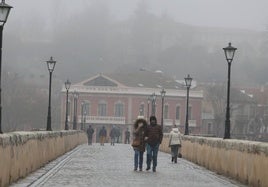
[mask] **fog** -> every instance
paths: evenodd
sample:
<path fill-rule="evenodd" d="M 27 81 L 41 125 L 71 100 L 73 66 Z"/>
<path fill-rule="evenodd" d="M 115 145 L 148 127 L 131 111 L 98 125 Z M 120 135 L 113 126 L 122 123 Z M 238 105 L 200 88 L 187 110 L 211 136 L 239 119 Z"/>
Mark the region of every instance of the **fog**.
<path fill-rule="evenodd" d="M 68 78 L 73 83 L 79 82 L 101 72 L 105 73 L 132 72 L 142 69 L 153 71 L 157 70 L 173 78 L 182 79 L 189 73 L 198 84 L 202 82 L 217 82 L 221 85 L 226 84 L 227 70 L 227 65 L 222 48 L 227 46 L 229 41 L 238 49 L 232 64 L 232 84 L 245 85 L 262 85 L 267 83 L 268 55 L 268 32 L 267 28 L 268 20 L 268 1 L 264 0 L 253 1 L 249 0 L 188 0 L 144 0 L 48 0 L 44 1 L 28 0 L 6 0 L 6 3 L 14 7 L 11 11 L 7 22 L 4 27 L 2 56 L 3 124 L 5 131 L 10 131 L 18 129 L 44 128 L 46 121 L 48 78 L 49 74 L 47 69 L 46 62 L 52 55 L 57 62 L 53 75 L 52 90 L 52 98 L 53 128 L 59 128 L 60 118 L 60 91 L 63 84 Z"/>
<path fill-rule="evenodd" d="M 268 13 L 266 10 L 268 3 L 266 0 L 259 0 L 255 1 L 249 0 L 236 0 L 232 1 L 220 0 L 179 0 L 181 1 L 173 0 L 166 1 L 160 0 L 148 0 L 144 1 L 148 4 L 149 11 L 157 15 L 165 13 L 169 15 L 177 21 L 188 24 L 203 26 L 252 29 L 255 30 L 264 30 L 268 21 Z M 55 0 L 57 1 L 49 0 L 44 1 L 26 0 L 15 0 L 6 2 L 15 7 L 14 8 L 9 19 L 9 26 L 20 23 L 28 25 L 29 21 L 37 20 L 50 26 L 60 20 L 66 19 L 68 20 L 71 16 L 89 8 L 93 1 L 91 0 L 76 0 L 75 2 L 71 0 Z M 98 2 L 102 2 L 108 6 L 113 16 L 118 19 L 126 19 L 133 14 L 136 8 L 137 4 L 141 0 L 98 0 Z"/>
<path fill-rule="evenodd" d="M 268 5 L 268 1 L 262 0 L 255 1 L 247 0 L 237 0 L 229 2 L 222 0 L 171 0 L 167 1 L 157 0 L 94 0 L 56 0 L 37 1 L 33 0 L 15 0 L 5 2 L 14 7 L 4 28 L 3 65 L 10 71 L 14 71 L 20 74 L 31 74 L 42 76 L 47 74 L 44 62 L 52 55 L 57 61 L 54 75 L 64 80 L 68 77 L 73 80 L 79 81 L 100 72 L 114 72 L 121 68 L 125 70 L 139 69 L 142 65 L 150 69 L 160 69 L 166 73 L 179 78 L 188 72 L 194 74 L 197 79 L 208 81 L 216 79 L 223 81 L 226 73 L 221 69 L 225 68 L 222 50 L 230 40 L 237 47 L 240 54 L 243 58 L 239 58 L 236 63 L 245 64 L 244 68 L 251 69 L 252 62 L 248 62 L 252 58 L 261 57 L 258 51 L 265 44 L 261 44 L 268 22 L 268 13 L 265 9 Z M 216 58 L 221 65 L 215 65 L 215 72 L 207 73 L 207 69 L 198 67 L 210 66 L 209 61 L 215 63 Z M 240 72 L 235 80 L 246 80 L 245 73 Z M 256 81 L 265 82 L 262 77 L 256 77 Z M 253 54 L 244 53 L 254 48 Z M 209 38 L 212 33 L 216 39 Z M 200 38 L 207 38 L 205 42 Z"/>

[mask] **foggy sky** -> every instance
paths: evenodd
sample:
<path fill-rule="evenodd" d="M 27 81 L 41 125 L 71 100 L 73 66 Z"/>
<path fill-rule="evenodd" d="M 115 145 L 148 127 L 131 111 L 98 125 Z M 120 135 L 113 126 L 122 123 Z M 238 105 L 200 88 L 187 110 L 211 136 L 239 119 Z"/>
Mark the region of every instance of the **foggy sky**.
<path fill-rule="evenodd" d="M 268 24 L 268 11 L 266 10 L 268 6 L 268 0 L 255 0 L 257 1 L 249 0 L 170 0 L 166 1 L 160 0 L 146 0 L 146 2 L 151 11 L 157 15 L 166 14 L 175 19 L 176 21 L 192 25 L 216 27 L 237 28 L 256 30 L 264 30 Z M 10 28 L 17 24 L 25 24 L 26 27 L 29 22 L 34 20 L 38 20 L 42 23 L 46 24 L 49 28 L 52 24 L 62 19 L 67 19 L 83 10 L 93 2 L 89 0 L 38 0 L 40 1 L 32 0 L 7 0 L 6 3 L 14 7 L 10 15 L 8 22 Z M 119 19 L 125 19 L 132 15 L 136 5 L 141 0 L 98 0 L 107 4 L 110 8 L 113 16 Z"/>

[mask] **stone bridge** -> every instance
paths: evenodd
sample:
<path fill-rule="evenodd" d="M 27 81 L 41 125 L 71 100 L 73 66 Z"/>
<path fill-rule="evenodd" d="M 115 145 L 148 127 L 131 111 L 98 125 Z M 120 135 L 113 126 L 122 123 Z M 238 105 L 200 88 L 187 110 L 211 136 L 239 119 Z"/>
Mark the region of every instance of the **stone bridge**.
<path fill-rule="evenodd" d="M 101 147 L 97 142 L 90 146 L 86 144 L 87 139 L 85 134 L 80 131 L 60 131 L 58 132 L 17 132 L 0 135 L 0 186 L 96 186 L 207 186 L 242 186 L 246 185 L 253 186 L 268 186 L 267 172 L 268 166 L 268 143 L 231 140 L 225 140 L 217 138 L 210 138 L 187 136 L 183 136 L 183 141 L 182 152 L 183 158 L 178 160 L 177 164 L 172 163 L 167 145 L 168 139 L 168 134 L 166 134 L 160 148 L 157 170 L 154 174 L 152 171 L 133 172 L 133 152 L 132 147 L 128 144 L 117 144 L 111 147 L 108 143 Z"/>

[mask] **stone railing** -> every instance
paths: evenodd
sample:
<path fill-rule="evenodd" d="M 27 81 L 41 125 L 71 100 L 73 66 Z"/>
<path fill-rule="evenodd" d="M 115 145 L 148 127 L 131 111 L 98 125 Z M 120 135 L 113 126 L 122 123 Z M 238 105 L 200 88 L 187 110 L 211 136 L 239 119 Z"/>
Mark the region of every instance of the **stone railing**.
<path fill-rule="evenodd" d="M 191 136 L 182 136 L 182 150 L 181 150 L 183 158 L 202 166 L 217 173 L 234 179 L 250 186 L 264 187 L 268 186 L 268 179 L 267 175 L 268 165 L 268 143 L 248 141 L 239 140 L 231 139 L 226 140 L 218 138 L 214 138 Z M 170 153 L 170 149 L 168 146 L 168 135 L 170 134 L 165 134 L 161 145 L 159 150 Z"/>
<path fill-rule="evenodd" d="M 7 186 L 13 182 L 28 175 L 30 173 L 43 166 L 50 161 L 54 160 L 61 155 L 71 150 L 77 146 L 77 145 L 82 144 L 87 142 L 87 138 L 85 133 L 80 131 L 73 131 L 55 131 L 47 132 L 43 131 L 33 132 L 15 132 L 3 134 L 0 134 L 0 187 Z"/>

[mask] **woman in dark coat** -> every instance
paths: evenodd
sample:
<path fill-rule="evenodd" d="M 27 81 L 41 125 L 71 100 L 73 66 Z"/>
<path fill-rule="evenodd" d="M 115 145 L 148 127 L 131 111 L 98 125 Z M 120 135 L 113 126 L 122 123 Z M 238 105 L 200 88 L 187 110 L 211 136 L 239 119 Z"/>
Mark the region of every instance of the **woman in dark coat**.
<path fill-rule="evenodd" d="M 147 127 L 147 123 L 145 119 L 139 118 L 139 120 L 138 118 L 134 124 L 133 133 L 133 141 L 132 145 L 134 150 L 134 172 L 135 170 L 136 172 L 139 165 L 139 170 L 142 171 L 143 159 L 143 155 L 145 151 L 145 132 Z"/>

